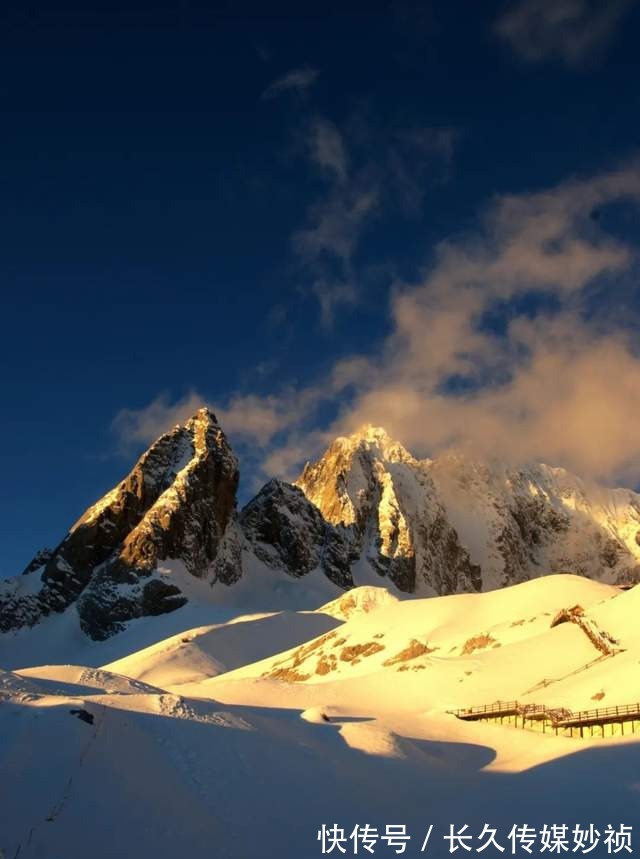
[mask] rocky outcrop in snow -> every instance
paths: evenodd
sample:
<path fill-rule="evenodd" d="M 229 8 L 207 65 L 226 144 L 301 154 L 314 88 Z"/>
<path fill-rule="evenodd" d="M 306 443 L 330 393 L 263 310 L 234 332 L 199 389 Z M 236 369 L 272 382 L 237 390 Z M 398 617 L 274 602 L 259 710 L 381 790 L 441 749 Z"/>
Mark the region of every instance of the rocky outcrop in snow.
<path fill-rule="evenodd" d="M 593 618 L 587 616 L 584 609 L 581 605 L 577 604 L 569 608 L 564 608 L 557 612 L 550 625 L 551 629 L 564 623 L 574 623 L 582 630 L 596 649 L 606 656 L 610 656 L 621 651 L 619 640 L 615 638 L 608 632 L 600 627 Z"/>
<path fill-rule="evenodd" d="M 301 577 L 319 567 L 329 579 L 342 588 L 352 587 L 351 563 L 356 559 L 350 544 L 341 532 L 326 521 L 316 506 L 310 502 L 299 488 L 278 480 L 271 480 L 241 512 L 240 522 L 245 536 L 255 556 L 269 567 L 284 570 L 292 576 Z"/>

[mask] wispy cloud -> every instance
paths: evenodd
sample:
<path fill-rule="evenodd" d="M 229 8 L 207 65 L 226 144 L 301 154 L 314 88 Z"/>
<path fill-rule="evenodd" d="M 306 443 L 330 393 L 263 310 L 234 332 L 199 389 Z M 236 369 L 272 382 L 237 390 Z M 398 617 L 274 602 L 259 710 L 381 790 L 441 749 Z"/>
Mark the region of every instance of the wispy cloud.
<path fill-rule="evenodd" d="M 283 76 L 273 81 L 263 92 L 261 97 L 266 100 L 274 98 L 287 92 L 291 92 L 304 93 L 315 83 L 319 75 L 319 70 L 310 66 L 304 66 L 289 71 Z"/>
<path fill-rule="evenodd" d="M 311 121 L 306 137 L 306 150 L 311 163 L 322 171 L 326 184 L 324 193 L 309 205 L 305 224 L 291 236 L 292 247 L 307 281 L 308 291 L 318 300 L 321 311 L 321 323 L 324 328 L 332 327 L 337 307 L 356 303 L 358 295 L 353 264 L 353 256 L 363 231 L 376 210 L 378 199 L 378 192 L 375 182 L 365 181 L 365 173 L 360 169 L 351 169 L 350 159 L 342 133 L 333 122 L 323 117 L 316 117 Z"/>
<path fill-rule="evenodd" d="M 429 184 L 427 175 L 439 176 L 443 167 L 448 171 L 459 136 L 456 130 L 448 128 L 379 128 L 368 117 L 356 116 L 346 123 L 346 132 L 326 117 L 316 117 L 309 123 L 305 148 L 311 163 L 319 169 L 326 182 L 324 192 L 308 206 L 305 224 L 292 234 L 292 247 L 308 279 L 309 292 L 318 299 L 321 310 L 321 323 L 326 329 L 332 326 L 337 309 L 341 306 L 357 304 L 363 283 L 355 264 L 355 256 L 365 233 L 375 219 L 393 212 L 412 215 L 418 212 Z"/>
<path fill-rule="evenodd" d="M 198 392 L 193 390 L 174 402 L 167 394 L 161 394 L 146 406 L 140 409 L 123 409 L 115 416 L 112 427 L 124 445 L 148 444 L 177 424 L 183 423 L 201 407 L 207 406 L 213 410 L 227 432 L 239 438 L 248 439 L 261 446 L 267 445 L 284 424 L 282 412 L 286 409 L 291 420 L 297 420 L 292 395 L 286 396 L 282 391 L 279 396 L 235 395 L 225 402 L 213 402 Z"/>
<path fill-rule="evenodd" d="M 378 193 L 375 187 L 356 180 L 338 188 L 332 188 L 326 197 L 310 206 L 308 216 L 308 225 L 295 233 L 292 238 L 293 245 L 297 253 L 308 260 L 316 260 L 326 254 L 330 255 L 342 261 L 345 265 L 349 263 L 365 223 L 375 210 L 378 198 Z"/>
<path fill-rule="evenodd" d="M 322 168 L 328 170 L 334 178 L 341 182 L 346 180 L 348 172 L 348 158 L 342 136 L 334 123 L 324 117 L 318 117 L 312 122 L 308 137 L 308 143 L 311 159 Z"/>
<path fill-rule="evenodd" d="M 358 292 L 354 283 L 346 281 L 331 281 L 320 279 L 312 284 L 311 289 L 318 301 L 321 311 L 321 326 L 327 330 L 333 328 L 335 311 L 341 306 L 357 304 L 358 298 Z"/>
<path fill-rule="evenodd" d="M 569 65 L 579 65 L 605 48 L 626 12 L 631 8 L 633 0 L 515 0 L 496 23 L 496 31 L 523 60 L 534 63 L 549 60 L 560 60 Z"/>

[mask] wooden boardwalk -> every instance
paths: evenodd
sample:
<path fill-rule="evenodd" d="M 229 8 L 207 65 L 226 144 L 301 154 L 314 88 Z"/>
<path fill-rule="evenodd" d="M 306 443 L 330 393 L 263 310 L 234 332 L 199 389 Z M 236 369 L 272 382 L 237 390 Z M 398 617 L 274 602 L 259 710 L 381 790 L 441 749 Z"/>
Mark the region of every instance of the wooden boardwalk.
<path fill-rule="evenodd" d="M 625 734 L 625 724 L 630 728 L 630 733 L 635 733 L 637 721 L 640 731 L 640 703 L 613 706 L 586 710 L 572 711 L 566 708 L 513 701 L 503 701 L 499 700 L 489 704 L 447 711 L 463 721 L 498 721 L 503 724 L 505 720 L 519 728 L 534 727 L 546 732 L 547 728 L 557 733 L 569 731 L 571 737 L 575 729 L 582 738 L 587 728 L 593 737 L 595 728 L 601 727 L 601 736 L 605 735 L 605 725 L 620 725 L 621 734 Z"/>

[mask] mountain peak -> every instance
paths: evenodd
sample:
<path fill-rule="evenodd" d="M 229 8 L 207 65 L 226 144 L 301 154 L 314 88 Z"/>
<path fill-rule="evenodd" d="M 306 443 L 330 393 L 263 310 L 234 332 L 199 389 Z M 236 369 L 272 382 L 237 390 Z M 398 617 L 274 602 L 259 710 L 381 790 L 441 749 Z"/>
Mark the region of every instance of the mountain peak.
<path fill-rule="evenodd" d="M 354 451 L 362 450 L 376 452 L 381 458 L 391 461 L 414 461 L 414 457 L 410 454 L 402 444 L 390 436 L 386 429 L 380 426 L 375 426 L 371 424 L 363 424 L 349 435 L 337 437 L 325 455 L 330 456 L 336 452 Z"/>
<path fill-rule="evenodd" d="M 43 567 L 39 589 L 17 601 L 10 596 L 0 602 L 0 629 L 32 624 L 51 612 L 59 612 L 76 602 L 82 629 L 93 638 L 103 638 L 122 628 L 123 622 L 134 617 L 170 611 L 187 601 L 178 588 L 154 574 L 161 561 L 179 561 L 194 577 L 231 582 L 239 577 L 239 561 L 229 547 L 231 526 L 235 511 L 239 465 L 213 413 L 204 407 L 183 425 L 179 424 L 161 436 L 142 455 L 127 476 L 81 516 L 55 550 L 28 566 L 30 572 Z"/>
<path fill-rule="evenodd" d="M 207 406 L 203 406 L 197 410 L 193 416 L 186 422 L 185 426 L 200 424 L 212 425 L 219 426 L 217 418 L 214 412 Z"/>
<path fill-rule="evenodd" d="M 379 426 L 375 426 L 371 424 L 362 424 L 355 432 L 351 434 L 351 438 L 357 438 L 368 441 L 390 441 L 392 440 L 385 428 Z"/>

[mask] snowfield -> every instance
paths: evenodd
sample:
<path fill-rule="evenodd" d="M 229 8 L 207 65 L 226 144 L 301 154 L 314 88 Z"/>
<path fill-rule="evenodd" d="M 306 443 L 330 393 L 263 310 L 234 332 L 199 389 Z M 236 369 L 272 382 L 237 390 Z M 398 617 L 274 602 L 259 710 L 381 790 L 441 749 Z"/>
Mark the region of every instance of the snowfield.
<path fill-rule="evenodd" d="M 132 622 L 126 632 L 107 641 L 75 647 L 88 664 L 27 664 L 30 655 L 55 654 L 72 653 L 73 616 L 53 618 L 31 631 L 41 638 L 27 650 L 27 630 L 2 645 L 13 670 L 0 672 L 0 768 L 4 788 L 0 811 L 0 848 L 5 859 L 91 859 L 188 857 L 192 859 L 279 857 L 301 859 L 322 855 L 321 826 L 343 828 L 345 854 L 394 856 L 397 849 L 379 838 L 372 853 L 347 838 L 357 824 L 385 833 L 387 825 L 406 826 L 405 856 L 448 856 L 449 825 L 468 826 L 474 850 L 485 823 L 497 830 L 496 840 L 512 855 L 509 833 L 514 825 L 595 825 L 603 835 L 607 825 L 636 824 L 640 807 L 640 746 L 635 735 L 575 738 L 497 724 L 460 721 L 447 710 L 509 699 L 577 710 L 640 701 L 640 588 L 626 590 L 572 575 L 556 575 L 488 593 L 422 599 L 397 597 L 380 588 L 362 586 L 311 610 L 270 612 L 199 604 L 192 594 L 189 606 L 165 617 Z M 553 625 L 559 611 L 579 606 L 593 640 L 577 622 Z M 603 839 L 590 855 L 610 855 Z M 504 855 L 490 846 L 484 856 Z M 428 845 L 420 850 L 432 824 Z M 598 650 L 600 639 L 611 652 Z"/>

